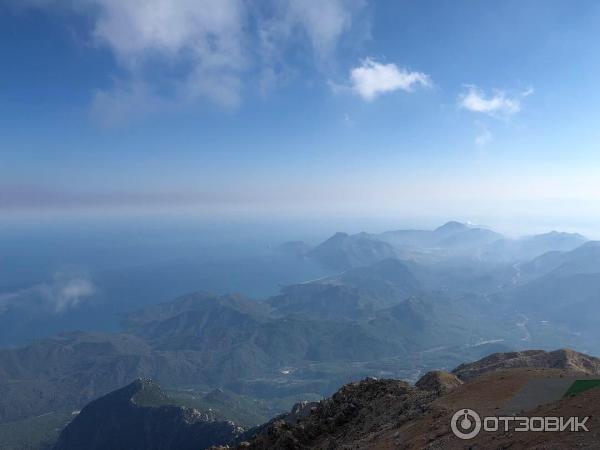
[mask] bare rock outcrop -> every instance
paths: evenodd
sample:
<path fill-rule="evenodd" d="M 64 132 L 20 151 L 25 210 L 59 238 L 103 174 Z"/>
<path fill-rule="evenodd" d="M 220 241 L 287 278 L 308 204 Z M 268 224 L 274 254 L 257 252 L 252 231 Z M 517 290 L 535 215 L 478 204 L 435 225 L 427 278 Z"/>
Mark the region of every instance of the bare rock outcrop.
<path fill-rule="evenodd" d="M 560 369 L 570 371 L 581 374 L 592 375 L 600 375 L 600 359 L 568 349 L 561 349 L 549 352 L 541 350 L 531 350 L 518 352 L 498 353 L 493 354 L 473 363 L 462 364 L 451 372 L 463 381 L 472 379 L 484 373 L 502 369 L 525 368 Z"/>

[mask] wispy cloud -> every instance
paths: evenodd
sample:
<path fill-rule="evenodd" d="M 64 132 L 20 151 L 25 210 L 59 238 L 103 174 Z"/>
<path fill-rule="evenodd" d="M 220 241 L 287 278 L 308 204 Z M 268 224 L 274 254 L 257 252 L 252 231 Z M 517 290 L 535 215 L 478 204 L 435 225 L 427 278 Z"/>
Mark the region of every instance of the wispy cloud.
<path fill-rule="evenodd" d="M 411 71 L 403 68 L 399 68 L 396 64 L 390 63 L 386 64 L 377 62 L 371 58 L 366 58 L 359 66 L 352 69 L 350 73 L 351 89 L 362 98 L 367 101 L 371 101 L 383 94 L 399 90 L 410 92 L 419 87 L 431 87 L 432 83 L 431 78 L 426 73 Z"/>
<path fill-rule="evenodd" d="M 91 110 L 92 117 L 99 123 L 108 126 L 118 126 L 138 119 L 142 119 L 159 111 L 163 111 L 174 106 L 174 102 L 159 95 L 153 90 L 152 86 L 141 80 L 137 79 L 126 81 L 118 80 L 111 89 L 103 90 L 98 90 L 94 93 Z"/>
<path fill-rule="evenodd" d="M 97 289 L 89 277 L 84 274 L 78 274 L 59 272 L 54 275 L 52 281 L 40 284 L 24 289 L 8 293 L 0 294 L 0 314 L 10 308 L 17 308 L 23 310 L 30 310 L 37 313 L 46 313 L 61 314 L 69 310 L 76 308 L 93 297 L 97 293 Z"/>
<path fill-rule="evenodd" d="M 522 99 L 532 94 L 534 90 L 530 88 L 523 92 L 512 95 L 503 90 L 493 90 L 491 94 L 487 94 L 481 89 L 474 85 L 466 85 L 466 91 L 459 95 L 458 103 L 460 107 L 472 112 L 486 114 L 492 116 L 511 116 L 521 111 L 521 106 Z"/>
<path fill-rule="evenodd" d="M 96 288 L 89 278 L 85 276 L 80 276 L 76 277 L 55 277 L 54 284 L 44 286 L 43 294 L 52 305 L 55 312 L 60 313 L 73 308 L 77 307 L 96 293 Z"/>
<path fill-rule="evenodd" d="M 96 45 L 108 48 L 126 74 L 116 81 L 114 87 L 97 92 L 94 98 L 95 116 L 108 115 L 106 122 L 116 122 L 118 118 L 160 110 L 170 106 L 206 101 L 228 108 L 235 107 L 241 102 L 244 83 L 254 73 L 264 74 L 259 82 L 264 90 L 275 84 L 287 48 L 301 41 L 308 43 L 319 65 L 330 61 L 343 34 L 349 31 L 357 14 L 366 5 L 366 0 L 268 0 L 264 2 L 249 2 L 242 0 L 86 0 L 78 2 L 51 0 L 24 0 L 17 4 L 22 7 L 66 8 L 92 18 L 91 36 Z"/>
<path fill-rule="evenodd" d="M 247 63 L 244 53 L 244 39 L 245 3 L 240 0 L 182 0 L 176 1 L 154 0 L 94 0 L 100 10 L 95 23 L 94 35 L 97 42 L 110 48 L 120 64 L 130 72 L 133 82 L 138 83 L 142 80 L 152 87 L 149 67 L 158 62 L 171 69 L 166 87 L 174 96 L 187 101 L 194 101 L 204 98 L 221 105 L 235 106 L 240 100 L 239 83 L 240 74 Z M 129 90 L 134 92 L 134 100 L 139 98 L 139 91 L 132 89 L 119 89 L 105 94 L 105 98 L 131 97 Z M 157 95 L 155 90 L 145 94 L 151 97 Z"/>
<path fill-rule="evenodd" d="M 289 30 L 297 27 L 307 36 L 316 55 L 322 60 L 328 59 L 335 52 L 338 42 L 343 34 L 349 30 L 356 15 L 367 3 L 363 0 L 292 0 L 287 2 L 286 17 L 282 20 L 283 26 Z"/>
<path fill-rule="evenodd" d="M 362 28 L 356 25 L 366 23 L 365 16 L 360 14 L 367 6 L 367 0 L 271 0 L 270 14 L 259 15 L 256 21 L 258 32 L 258 51 L 254 54 L 259 63 L 259 79 L 261 92 L 267 92 L 297 76 L 298 72 L 289 60 L 297 59 L 299 53 L 312 55 L 310 63 L 314 65 L 318 73 L 328 75 L 336 65 L 336 52 L 341 40 L 352 32 L 363 37 Z M 287 58 L 289 48 L 295 48 L 294 58 Z M 298 52 L 297 48 L 303 48 L 303 52 Z"/>

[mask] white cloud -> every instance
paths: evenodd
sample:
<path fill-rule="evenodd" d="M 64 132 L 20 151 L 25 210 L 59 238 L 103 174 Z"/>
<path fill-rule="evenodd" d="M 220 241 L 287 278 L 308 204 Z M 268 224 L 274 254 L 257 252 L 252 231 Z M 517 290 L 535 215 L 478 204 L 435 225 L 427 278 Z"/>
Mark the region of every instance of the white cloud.
<path fill-rule="evenodd" d="M 366 7 L 366 0 L 271 0 L 271 10 L 269 14 L 260 16 L 257 21 L 258 35 L 258 52 L 256 56 L 260 63 L 260 86 L 263 93 L 278 85 L 283 84 L 299 74 L 286 60 L 286 53 L 290 46 L 307 47 L 319 72 L 330 72 L 335 65 L 335 53 L 342 38 L 352 30 L 356 34 L 365 37 L 360 31 L 356 33 L 356 22 L 365 23 L 364 17 L 360 17 L 360 12 Z M 295 58 L 306 53 L 302 52 L 295 52 Z"/>
<path fill-rule="evenodd" d="M 43 283 L 24 289 L 0 295 L 0 314 L 11 308 L 17 308 L 23 310 L 28 310 L 38 313 L 49 313 L 60 314 L 78 307 L 83 303 L 91 299 L 97 291 L 95 286 L 87 275 L 78 274 L 56 273 L 51 282 Z"/>
<path fill-rule="evenodd" d="M 350 28 L 355 13 L 363 7 L 364 2 L 359 0 L 290 0 L 288 18 L 292 24 L 296 24 L 301 27 L 308 36 L 315 51 L 320 58 L 327 58 L 332 54 L 342 34 Z"/>
<path fill-rule="evenodd" d="M 101 8 L 101 12 L 97 20 L 94 34 L 101 41 L 106 43 L 128 64 L 135 63 L 138 58 L 146 56 L 146 52 L 156 52 L 170 57 L 186 51 L 190 52 L 190 58 L 202 58 L 202 63 L 236 67 L 240 64 L 243 5 L 239 0 L 111 0 L 95 0 Z"/>
<path fill-rule="evenodd" d="M 66 8 L 79 14 L 84 14 L 92 18 L 93 28 L 91 34 L 96 44 L 110 49 L 127 75 L 116 82 L 114 88 L 99 92 L 95 96 L 94 111 L 109 114 L 109 121 L 126 114 L 161 108 L 171 103 L 184 104 L 205 100 L 227 107 L 234 107 L 240 103 L 244 80 L 254 71 L 264 74 L 263 90 L 274 84 L 289 46 L 302 40 L 308 42 L 317 61 L 330 61 L 343 34 L 349 31 L 358 12 L 367 0 L 267 0 L 259 2 L 240 0 L 79 0 L 22 0 L 14 3 L 20 7 Z"/>
<path fill-rule="evenodd" d="M 422 72 L 415 72 L 400 68 L 392 63 L 387 64 L 379 63 L 370 58 L 366 58 L 361 65 L 352 69 L 350 74 L 352 90 L 359 95 L 366 101 L 371 101 L 381 94 L 398 90 L 402 90 L 408 92 L 412 91 L 417 87 L 430 87 L 432 84 L 430 77 Z"/>
<path fill-rule="evenodd" d="M 63 280 L 57 279 L 52 285 L 48 287 L 45 293 L 48 300 L 52 303 L 55 312 L 59 313 L 77 307 L 96 292 L 96 288 L 87 277 L 78 277 L 76 278 L 70 278 Z"/>
<path fill-rule="evenodd" d="M 467 85 L 464 93 L 459 96 L 459 106 L 464 109 L 473 112 L 486 114 L 492 116 L 496 116 L 500 115 L 507 116 L 513 115 L 521 111 L 521 100 L 525 97 L 533 94 L 533 89 L 530 88 L 523 92 L 510 97 L 505 91 L 499 90 L 494 90 L 492 94 L 488 95 L 476 86 L 472 85 Z"/>
<path fill-rule="evenodd" d="M 133 86 L 124 89 L 120 86 L 97 97 L 105 107 L 114 104 L 116 114 L 122 114 L 125 109 L 145 111 L 135 105 L 157 104 L 157 90 L 150 81 L 152 77 L 152 64 L 162 63 L 166 71 L 173 70 L 166 83 L 172 97 L 178 102 L 193 102 L 204 98 L 220 105 L 235 106 L 240 102 L 240 76 L 247 63 L 244 54 L 244 33 L 245 7 L 241 0 L 94 0 L 101 9 L 95 25 L 94 35 L 98 43 L 109 47 L 122 65 L 131 72 Z M 138 86 L 145 86 L 145 93 L 140 90 Z"/>

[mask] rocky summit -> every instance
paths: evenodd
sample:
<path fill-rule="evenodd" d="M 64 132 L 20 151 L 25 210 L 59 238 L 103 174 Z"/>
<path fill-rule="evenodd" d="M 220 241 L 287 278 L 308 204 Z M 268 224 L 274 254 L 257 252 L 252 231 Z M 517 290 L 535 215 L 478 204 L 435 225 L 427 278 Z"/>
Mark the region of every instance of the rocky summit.
<path fill-rule="evenodd" d="M 138 379 L 126 387 L 104 396 L 88 404 L 62 432 L 54 450 L 165 450 L 169 449 L 194 450 L 233 441 L 243 430 L 230 421 L 218 421 L 211 415 L 192 408 L 178 406 L 167 396 L 163 393 L 159 386 L 150 380 Z"/>
<path fill-rule="evenodd" d="M 451 373 L 440 371 L 428 372 L 414 385 L 395 380 L 379 380 L 372 378 L 346 385 L 330 398 L 310 408 L 310 413 L 293 423 L 277 419 L 247 441 L 239 444 L 238 449 L 298 449 L 497 449 L 505 448 L 530 449 L 598 448 L 600 433 L 600 389 L 585 389 L 576 394 L 570 394 L 573 383 L 588 382 L 589 386 L 595 386 L 600 373 L 598 359 L 570 350 L 551 351 L 534 350 L 530 351 L 495 354 L 473 363 L 461 365 Z M 482 416 L 501 415 L 527 398 L 530 405 L 519 411 L 522 416 L 540 416 L 589 417 L 587 424 L 590 432 L 541 433 L 537 432 L 514 432 L 514 425 L 509 431 L 483 432 L 471 440 L 462 440 L 454 435 L 450 426 L 453 414 L 465 408 L 473 409 Z M 547 387 L 563 386 L 558 396 Z"/>

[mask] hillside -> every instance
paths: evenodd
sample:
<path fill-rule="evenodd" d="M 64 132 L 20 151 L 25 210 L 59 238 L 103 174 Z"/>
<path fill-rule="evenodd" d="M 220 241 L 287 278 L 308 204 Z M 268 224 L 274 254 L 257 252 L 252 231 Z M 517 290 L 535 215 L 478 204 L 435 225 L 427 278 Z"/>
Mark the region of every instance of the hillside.
<path fill-rule="evenodd" d="M 519 352 L 503 353 L 493 354 L 475 362 L 462 364 L 451 372 L 463 380 L 470 380 L 482 374 L 498 370 L 515 368 L 550 369 L 557 369 L 576 372 L 581 374 L 592 375 L 600 375 L 600 359 L 568 349 L 555 350 L 557 351 L 548 352 L 540 350 L 532 350 Z"/>
<path fill-rule="evenodd" d="M 305 283 L 283 287 L 281 294 L 270 299 L 266 302 L 272 309 L 272 313 L 279 317 L 292 314 L 321 319 L 358 319 L 367 315 L 372 315 L 375 311 L 395 305 L 409 298 L 423 293 L 424 289 L 406 264 L 396 259 L 385 259 L 370 266 L 354 268 L 346 271 L 339 275 Z"/>
<path fill-rule="evenodd" d="M 86 406 L 61 433 L 54 450 L 157 450 L 161 449 L 200 450 L 215 444 L 227 443 L 234 439 L 244 431 L 231 422 L 218 421 L 209 414 L 200 412 L 194 409 L 175 405 L 173 400 L 163 393 L 158 385 L 149 380 L 136 380 L 128 386 L 97 399 Z"/>
<path fill-rule="evenodd" d="M 600 376 L 600 359 L 570 350 L 543 351 L 530 350 L 520 352 L 496 353 L 474 362 L 461 364 L 450 373 L 438 370 L 426 373 L 414 385 L 401 380 L 368 378 L 345 385 L 330 397 L 318 402 L 304 402 L 296 404 L 289 413 L 280 415 L 260 426 L 245 430 L 231 422 L 218 419 L 211 410 L 203 412 L 181 405 L 180 401 L 166 395 L 157 384 L 149 380 L 139 380 L 91 402 L 69 424 L 61 434 L 54 450 L 97 449 L 188 449 L 221 448 L 225 445 L 238 445 L 238 449 L 320 449 L 343 448 L 372 449 L 402 448 L 407 449 L 480 448 L 526 448 L 526 442 L 550 443 L 552 439 L 577 444 L 585 448 L 592 448 L 599 431 L 579 436 L 569 433 L 549 435 L 546 440 L 538 433 L 482 433 L 473 441 L 458 440 L 450 430 L 450 420 L 455 411 L 469 407 L 484 415 L 521 413 L 562 415 L 569 411 L 577 416 L 592 415 L 591 425 L 600 426 L 597 414 L 600 410 L 594 400 L 600 398 L 600 389 L 594 389 Z M 567 395 L 573 383 L 592 379 L 591 388 L 577 389 L 574 397 Z M 554 448 L 567 448 L 562 444 Z"/>
<path fill-rule="evenodd" d="M 402 381 L 369 379 L 346 385 L 331 397 L 312 407 L 310 414 L 293 424 L 280 419 L 238 448 L 259 450 L 276 448 L 297 449 L 317 449 L 348 448 L 359 449 L 532 448 L 532 442 L 542 448 L 595 448 L 598 439 L 600 389 L 591 389 L 573 397 L 541 396 L 531 389 L 531 384 L 550 383 L 556 380 L 566 380 L 565 387 L 575 379 L 585 379 L 591 376 L 600 376 L 599 359 L 568 350 L 548 352 L 534 351 L 493 355 L 476 362 L 459 366 L 452 374 L 440 371 L 427 374 L 413 386 Z M 524 400 L 523 394 L 538 396 L 539 405 L 520 414 L 592 416 L 589 425 L 591 433 L 526 433 L 482 432 L 472 441 L 460 440 L 451 433 L 450 424 L 453 413 L 463 408 L 472 408 L 481 414 L 492 415 L 505 408 Z"/>
<path fill-rule="evenodd" d="M 366 233 L 361 233 L 354 235 L 339 232 L 334 235 L 310 251 L 307 255 L 327 267 L 338 270 L 343 270 L 354 267 L 369 265 L 385 259 L 398 257 L 398 252 L 393 246 Z"/>

